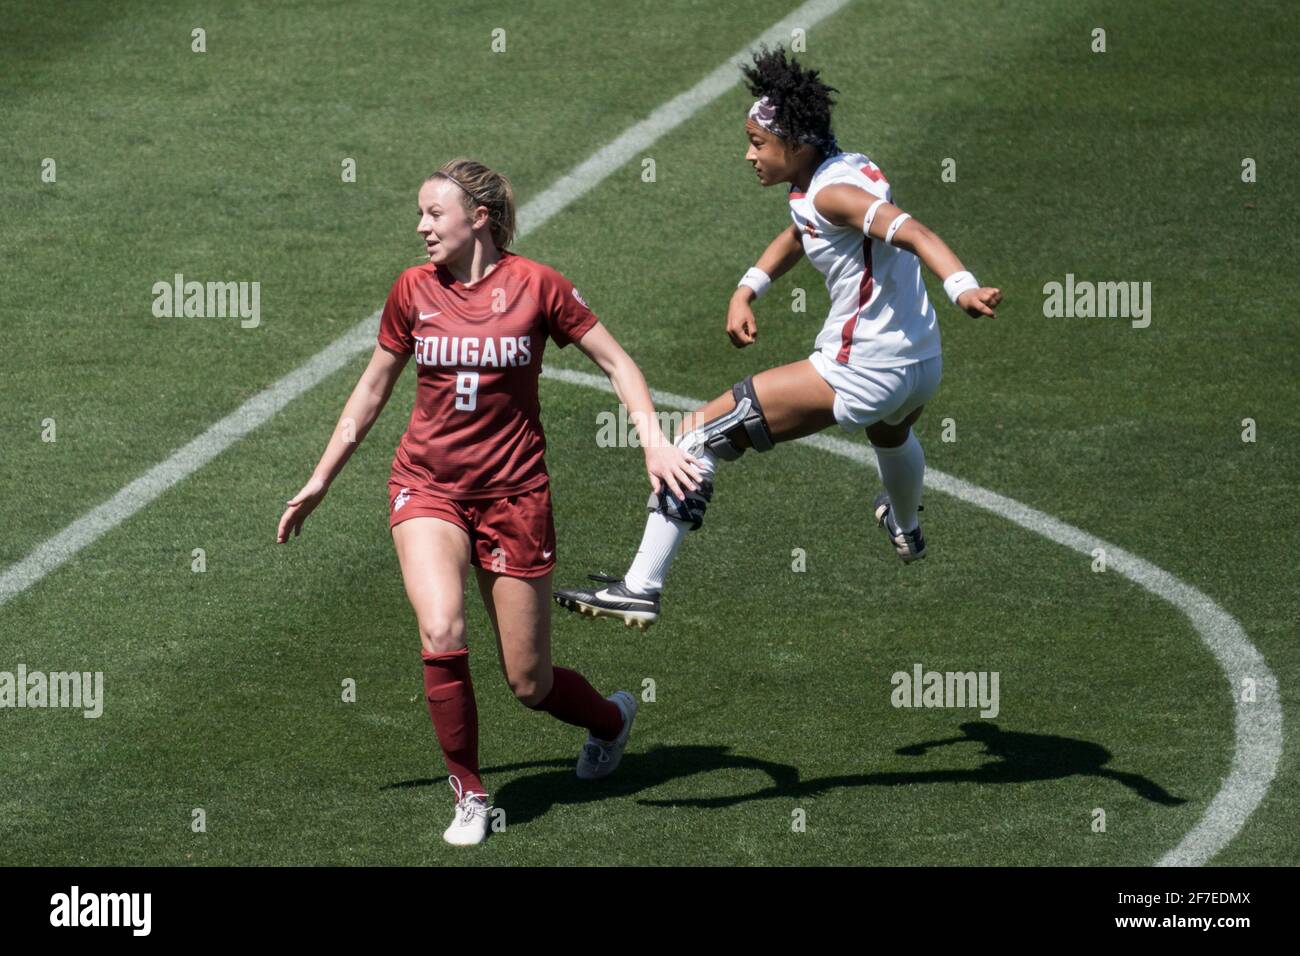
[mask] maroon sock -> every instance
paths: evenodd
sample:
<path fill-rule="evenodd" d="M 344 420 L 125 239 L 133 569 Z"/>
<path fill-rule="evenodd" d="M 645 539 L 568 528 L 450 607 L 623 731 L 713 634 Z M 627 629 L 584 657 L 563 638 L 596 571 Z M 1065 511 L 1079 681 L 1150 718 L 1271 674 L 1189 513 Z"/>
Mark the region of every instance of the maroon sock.
<path fill-rule="evenodd" d="M 613 740 L 622 732 L 623 716 L 617 705 L 601 696 L 579 672 L 559 667 L 553 667 L 553 685 L 547 696 L 532 708 L 544 711 L 565 722 L 587 729 L 600 740 Z"/>
<path fill-rule="evenodd" d="M 423 651 L 425 694 L 429 711 L 449 773 L 459 778 L 463 792 L 486 793 L 479 776 L 478 753 L 478 723 L 476 703 L 468 662 L 468 648 L 448 653 L 434 655 Z"/>

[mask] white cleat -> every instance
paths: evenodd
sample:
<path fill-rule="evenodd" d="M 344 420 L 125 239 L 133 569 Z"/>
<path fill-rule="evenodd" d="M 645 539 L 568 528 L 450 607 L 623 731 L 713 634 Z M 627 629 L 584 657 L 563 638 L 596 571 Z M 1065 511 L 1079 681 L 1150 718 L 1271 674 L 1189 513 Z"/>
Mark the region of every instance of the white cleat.
<path fill-rule="evenodd" d="M 448 778 L 457 799 L 454 819 L 442 835 L 446 842 L 455 846 L 467 846 L 481 844 L 486 837 L 489 829 L 489 816 L 492 809 L 486 794 L 472 792 L 464 794 L 458 777 L 453 775 Z"/>
<path fill-rule="evenodd" d="M 577 767 L 577 775 L 580 779 L 591 780 L 604 778 L 613 772 L 621 761 L 638 708 L 638 702 L 632 694 L 626 691 L 617 691 L 607 699 L 619 707 L 624 719 L 623 727 L 617 738 L 611 741 L 604 741 L 590 735 L 579 756 Z"/>

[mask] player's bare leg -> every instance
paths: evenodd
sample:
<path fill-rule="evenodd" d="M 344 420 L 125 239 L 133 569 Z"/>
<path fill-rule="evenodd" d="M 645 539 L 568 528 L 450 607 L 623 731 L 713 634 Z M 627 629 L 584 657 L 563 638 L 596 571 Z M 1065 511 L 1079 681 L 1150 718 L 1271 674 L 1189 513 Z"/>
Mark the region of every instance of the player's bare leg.
<path fill-rule="evenodd" d="M 490 807 L 479 773 L 477 708 L 469 669 L 463 598 L 469 565 L 470 545 L 468 534 L 459 526 L 439 518 L 422 516 L 400 522 L 392 530 L 406 591 L 417 618 L 422 647 L 426 701 L 450 776 L 456 807 L 454 819 L 444 833 L 444 840 L 455 845 L 479 844 L 486 837 Z"/>
<path fill-rule="evenodd" d="M 535 707 L 552 689 L 553 677 L 550 650 L 550 632 L 549 575 L 530 579 L 513 577 L 475 568 L 477 584 L 495 633 L 502 671 L 512 692 L 524 706 Z"/>
<path fill-rule="evenodd" d="M 451 653 L 467 648 L 463 596 L 469 568 L 470 544 L 468 534 L 457 525 L 436 517 L 415 517 L 394 525 L 392 532 L 407 595 L 416 615 L 423 651 L 426 655 Z"/>
<path fill-rule="evenodd" d="M 490 572 L 476 568 L 479 589 L 497 636 L 502 669 L 516 698 L 532 709 L 544 711 L 561 720 L 588 730 L 588 737 L 578 757 L 577 775 L 587 780 L 608 776 L 619 764 L 638 708 L 635 696 L 622 690 L 604 699 L 579 672 L 552 665 L 550 650 L 550 612 L 551 576 L 520 578 Z"/>
<path fill-rule="evenodd" d="M 753 376 L 753 384 L 774 443 L 789 441 L 822 431 L 834 423 L 833 405 L 835 393 L 807 359 L 763 371 Z M 733 392 L 729 390 L 684 418 L 683 431 L 689 431 L 732 410 L 737 405 Z M 744 448 L 752 447 L 747 433 L 741 431 L 733 440 Z"/>
<path fill-rule="evenodd" d="M 923 410 L 924 406 L 917 408 L 912 412 L 899 424 L 893 425 L 880 421 L 867 426 L 865 430 L 868 437 L 872 444 L 877 447 L 893 448 L 902 446 L 911 435 L 911 427 L 920 416 Z"/>
<path fill-rule="evenodd" d="M 733 460 L 750 448 L 765 452 L 776 444 L 819 432 L 834 422 L 834 391 L 809 360 L 803 360 L 764 371 L 738 384 L 684 419 L 683 434 L 678 440 L 697 459 L 703 479 L 697 489 L 679 500 L 666 492 L 651 496 L 645 532 L 636 556 L 623 579 L 591 575 L 602 586 L 592 589 L 566 589 L 555 592 L 556 601 L 563 607 L 589 615 L 614 617 L 643 630 L 657 619 L 664 580 L 685 533 L 701 526 L 712 492 L 712 483 L 718 459 Z"/>

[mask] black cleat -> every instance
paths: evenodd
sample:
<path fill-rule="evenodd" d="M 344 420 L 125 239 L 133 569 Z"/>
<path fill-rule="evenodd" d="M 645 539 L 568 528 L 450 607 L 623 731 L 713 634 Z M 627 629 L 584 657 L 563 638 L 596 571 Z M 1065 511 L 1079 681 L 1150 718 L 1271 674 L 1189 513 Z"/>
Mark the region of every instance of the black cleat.
<path fill-rule="evenodd" d="M 900 530 L 893 520 L 891 503 L 887 492 L 882 492 L 874 499 L 873 508 L 876 523 L 885 530 L 895 551 L 905 564 L 925 557 L 927 552 L 926 544 L 919 523 L 914 530 L 905 532 Z"/>
<path fill-rule="evenodd" d="M 628 589 L 621 578 L 593 574 L 588 577 L 604 586 L 596 589 L 558 589 L 553 592 L 556 603 L 568 610 L 594 617 L 612 617 L 623 621 L 625 625 L 644 631 L 658 619 L 660 605 L 659 593 L 639 594 Z"/>

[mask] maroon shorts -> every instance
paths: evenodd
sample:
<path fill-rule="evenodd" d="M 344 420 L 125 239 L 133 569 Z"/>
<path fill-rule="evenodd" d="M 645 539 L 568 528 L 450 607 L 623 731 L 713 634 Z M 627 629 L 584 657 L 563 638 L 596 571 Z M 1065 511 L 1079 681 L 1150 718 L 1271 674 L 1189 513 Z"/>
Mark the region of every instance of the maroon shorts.
<path fill-rule="evenodd" d="M 461 527 L 470 537 L 470 564 L 492 572 L 520 578 L 540 577 L 550 572 L 555 564 L 556 539 L 548 483 L 534 489 L 506 497 L 482 499 L 449 499 L 419 488 L 406 486 L 390 480 L 388 484 L 390 505 L 390 529 L 406 519 L 418 517 L 436 517 Z"/>

